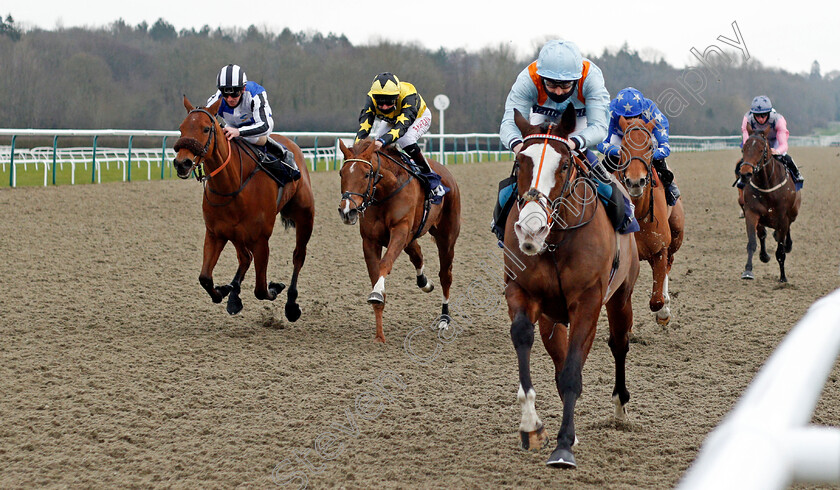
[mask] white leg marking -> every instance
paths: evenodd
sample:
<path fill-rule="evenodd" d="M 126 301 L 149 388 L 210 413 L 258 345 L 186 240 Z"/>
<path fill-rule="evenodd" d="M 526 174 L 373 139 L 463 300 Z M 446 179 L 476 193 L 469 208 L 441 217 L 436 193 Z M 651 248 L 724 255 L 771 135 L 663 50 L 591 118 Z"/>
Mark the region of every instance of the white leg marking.
<path fill-rule="evenodd" d="M 381 276 L 380 277 L 374 286 L 373 291 L 378 293 L 384 295 L 385 285 L 385 278 Z"/>
<path fill-rule="evenodd" d="M 619 395 L 613 395 L 612 399 L 615 405 L 615 416 L 616 420 L 621 421 L 626 421 L 627 417 L 627 411 L 626 406 L 622 405 L 618 396 Z"/>
<path fill-rule="evenodd" d="M 419 276 L 423 275 L 424 271 L 424 266 L 422 266 L 418 269 L 416 269 L 416 275 Z"/>
<path fill-rule="evenodd" d="M 668 293 L 668 288 L 669 280 L 668 275 L 666 275 L 663 284 L 663 290 L 664 304 L 662 308 L 656 312 L 657 318 L 662 319 L 666 319 L 670 318 L 671 314 L 670 307 L 670 297 Z"/>
<path fill-rule="evenodd" d="M 536 394 L 532 387 L 526 395 L 520 383 L 517 397 L 522 409 L 522 419 L 520 425 L 520 431 L 525 432 L 532 432 L 543 425 L 537 414 L 535 407 L 535 400 Z"/>

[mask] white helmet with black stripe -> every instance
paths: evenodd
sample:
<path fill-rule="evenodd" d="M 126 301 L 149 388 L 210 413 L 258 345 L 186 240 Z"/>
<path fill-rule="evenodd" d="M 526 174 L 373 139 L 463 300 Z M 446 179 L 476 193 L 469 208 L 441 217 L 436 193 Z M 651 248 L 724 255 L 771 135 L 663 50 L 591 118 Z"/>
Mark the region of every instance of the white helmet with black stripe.
<path fill-rule="evenodd" d="M 221 90 L 225 88 L 235 88 L 242 89 L 247 82 L 247 77 L 244 71 L 241 67 L 235 64 L 228 64 L 221 69 L 217 78 L 217 87 Z"/>

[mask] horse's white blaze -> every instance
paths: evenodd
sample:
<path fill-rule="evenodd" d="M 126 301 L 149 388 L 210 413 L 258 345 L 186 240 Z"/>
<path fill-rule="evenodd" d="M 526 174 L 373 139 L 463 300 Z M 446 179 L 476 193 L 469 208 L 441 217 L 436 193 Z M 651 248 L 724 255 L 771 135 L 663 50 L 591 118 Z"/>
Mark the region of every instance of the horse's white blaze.
<path fill-rule="evenodd" d="M 376 283 L 373 288 L 373 292 L 375 292 L 384 295 L 385 287 L 385 279 L 382 275 L 380 277 Z"/>
<path fill-rule="evenodd" d="M 344 199 L 343 202 L 345 203 L 342 211 L 345 216 L 347 216 L 349 213 L 351 209 L 350 204 L 350 200 L 348 199 Z"/>
<path fill-rule="evenodd" d="M 529 389 L 526 395 L 520 383 L 517 397 L 522 409 L 522 419 L 520 425 L 520 432 L 532 432 L 543 425 L 537 414 L 535 407 L 535 399 L 536 395 L 533 388 Z"/>
<path fill-rule="evenodd" d="M 516 234 L 523 252 L 532 255 L 540 251 L 543 247 L 545 239 L 548 233 L 548 216 L 544 208 L 535 202 L 528 202 L 522 207 L 515 229 Z M 560 154 L 549 145 L 541 145 L 537 144 L 529 147 L 522 151 L 523 155 L 528 156 L 532 161 L 534 169 L 530 188 L 534 188 L 547 197 L 556 183 L 556 171 L 560 161 Z M 549 206 L 548 202 L 542 204 Z"/>

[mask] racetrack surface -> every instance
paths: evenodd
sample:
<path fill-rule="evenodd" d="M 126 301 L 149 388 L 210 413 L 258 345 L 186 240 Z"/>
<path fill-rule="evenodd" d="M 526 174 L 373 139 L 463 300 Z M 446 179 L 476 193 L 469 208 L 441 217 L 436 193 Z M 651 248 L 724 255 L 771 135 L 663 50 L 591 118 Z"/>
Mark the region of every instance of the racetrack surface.
<path fill-rule="evenodd" d="M 253 298 L 253 268 L 242 285 L 243 312 L 232 318 L 198 286 L 204 229 L 200 208 L 201 186 L 194 181 L 141 182 L 0 190 L 0 249 L 2 253 L 0 309 L 0 485 L 4 487 L 174 487 L 213 488 L 290 486 L 368 488 L 442 487 L 671 488 L 677 484 L 707 435 L 730 409 L 766 359 L 812 302 L 840 286 L 839 157 L 837 148 L 797 148 L 792 151 L 807 180 L 799 219 L 792 225 L 793 249 L 786 262 L 789 285 L 778 284 L 778 264 L 755 261 L 756 281 L 740 280 L 746 258 L 744 220 L 738 220 L 732 169 L 738 152 L 682 153 L 668 158 L 684 196 L 687 236 L 671 273 L 672 323 L 658 327 L 647 307 L 651 281 L 650 267 L 643 263 L 634 298 L 634 332 L 628 357 L 629 423 L 617 425 L 612 419 L 613 362 L 608 348 L 605 313 L 583 373 L 583 394 L 576 407 L 577 470 L 557 470 L 545 466 L 563 414 L 549 358 L 537 338 L 531 360 L 538 410 L 552 439 L 539 453 L 518 449 L 517 369 L 499 280 L 501 252 L 488 230 L 496 183 L 511 170 L 508 162 L 450 166 L 462 190 L 463 222 L 456 253 L 452 299 L 457 335 L 440 342 L 426 329 L 440 309 L 439 287 L 429 295 L 416 289 L 413 267 L 403 253 L 386 283 L 385 346 L 374 343 L 373 313 L 365 301 L 370 289 L 357 228 L 340 224 L 338 172 L 312 174 L 316 202 L 316 226 L 299 284 L 303 317 L 293 325 L 283 318 L 284 293 L 274 304 Z M 814 424 L 840 426 L 840 366 L 836 364 L 812 419 Z M 293 236 L 278 226 L 272 239 L 269 279 L 289 282 Z M 216 283 L 228 282 L 236 269 L 233 247 L 227 247 L 215 272 Z M 438 285 L 435 246 L 423 236 L 427 275 Z"/>

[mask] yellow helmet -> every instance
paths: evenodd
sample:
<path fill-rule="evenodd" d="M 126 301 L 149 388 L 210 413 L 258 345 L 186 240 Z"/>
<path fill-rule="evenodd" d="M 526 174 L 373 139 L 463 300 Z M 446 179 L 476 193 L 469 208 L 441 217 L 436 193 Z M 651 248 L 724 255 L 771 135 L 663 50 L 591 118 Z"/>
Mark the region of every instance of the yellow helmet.
<path fill-rule="evenodd" d="M 376 104 L 389 106 L 395 104 L 400 93 L 400 81 L 396 76 L 388 72 L 384 72 L 375 77 L 371 86 L 370 92 Z"/>

